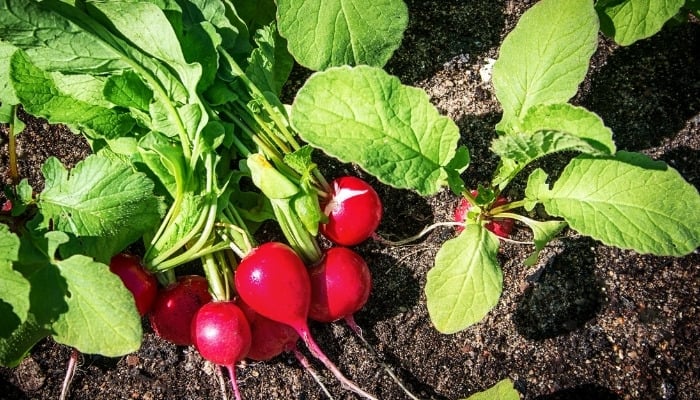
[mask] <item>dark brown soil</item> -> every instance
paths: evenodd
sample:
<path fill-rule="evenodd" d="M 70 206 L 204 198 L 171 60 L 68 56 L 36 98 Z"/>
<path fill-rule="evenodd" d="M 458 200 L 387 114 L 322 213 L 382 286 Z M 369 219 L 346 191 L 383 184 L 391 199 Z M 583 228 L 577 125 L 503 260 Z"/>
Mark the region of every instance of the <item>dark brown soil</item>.
<path fill-rule="evenodd" d="M 700 252 L 681 258 L 656 257 L 610 248 L 570 231 L 543 251 L 539 264 L 531 269 L 521 265 L 531 248 L 505 242 L 500 255 L 504 272 L 504 293 L 498 305 L 481 323 L 455 335 L 440 335 L 429 323 L 423 291 L 426 274 L 440 245 L 454 234 L 446 228 L 434 231 L 418 243 L 398 248 L 370 242 L 357 247 L 368 261 L 374 277 L 374 289 L 368 305 L 356 317 L 370 343 L 420 399 L 460 399 L 510 377 L 525 399 L 700 399 Z M 602 37 L 589 74 L 574 102 L 597 112 L 614 131 L 618 149 L 642 152 L 670 164 L 695 186 L 700 186 L 700 23 L 695 19 L 689 24 L 668 29 L 653 37 L 622 49 Z M 435 105 L 457 122 L 474 161 L 464 175 L 470 187 L 488 181 L 497 161 L 488 149 L 500 114 L 490 83 L 482 80 L 480 70 L 495 57 L 501 40 L 532 1 L 503 0 L 474 2 L 413 0 L 408 2 L 412 19 L 403 45 L 386 68 L 405 83 L 426 89 Z M 70 392 L 70 399 L 222 399 L 217 371 L 191 348 L 172 346 L 153 335 L 146 320 L 144 343 L 139 352 L 117 359 L 83 355 Z M 45 339 L 17 369 L 0 368 L 0 399 L 58 399 L 70 349 Z M 322 391 L 291 355 L 264 363 L 250 363 L 237 369 L 244 399 L 322 399 Z M 343 324 L 311 326 L 319 341 L 345 373 L 379 398 L 390 400 L 407 398 L 388 378 L 379 365 Z M 448 220 L 457 199 L 447 191 L 430 198 L 376 184 L 387 209 L 379 233 L 390 238 L 408 237 L 432 222 Z M 28 130 L 20 136 L 20 173 L 35 185 L 41 185 L 40 164 L 52 154 L 72 166 L 85 155 L 89 148 L 64 128 L 29 118 Z M 355 167 L 328 161 L 323 173 L 330 177 L 344 173 L 364 174 Z M 323 377 L 336 399 L 353 399 L 325 373 Z M 7 168 L 7 132 L 3 126 L 0 171 L 4 174 Z M 553 158 L 542 165 L 553 171 L 563 166 L 563 158 Z M 522 187 L 515 183 L 510 194 L 516 196 Z"/>

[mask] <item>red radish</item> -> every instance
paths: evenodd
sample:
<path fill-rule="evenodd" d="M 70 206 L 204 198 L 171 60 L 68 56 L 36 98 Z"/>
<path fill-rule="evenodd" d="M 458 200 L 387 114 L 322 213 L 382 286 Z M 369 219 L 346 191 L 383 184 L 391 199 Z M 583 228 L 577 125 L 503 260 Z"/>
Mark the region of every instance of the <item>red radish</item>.
<path fill-rule="evenodd" d="M 236 289 L 243 301 L 259 314 L 268 318 L 291 326 L 298 331 L 305 326 L 310 302 L 310 283 L 305 265 L 296 253 L 288 245 L 277 242 L 267 242 L 252 250 L 241 262 L 237 268 L 234 277 Z"/>
<path fill-rule="evenodd" d="M 191 334 L 191 322 L 194 316 L 203 305 L 209 303 L 212 298 L 208 290 L 208 283 L 204 277 L 195 275 L 181 276 L 177 281 L 159 292 L 154 303 L 149 319 L 152 327 L 159 336 L 177 345 L 193 345 Z"/>
<path fill-rule="evenodd" d="M 355 252 L 345 247 L 334 247 L 326 251 L 322 260 L 309 271 L 311 286 L 311 303 L 309 313 L 311 319 L 321 322 L 330 322 L 350 316 L 361 309 L 368 299 L 371 286 L 371 277 L 369 269 L 363 258 Z"/>
<path fill-rule="evenodd" d="M 324 213 L 328 218 L 328 222 L 320 226 L 321 233 L 330 240 L 337 244 L 345 246 L 352 246 L 360 243 L 370 237 L 376 230 L 381 220 L 383 211 L 381 201 L 375 190 L 366 182 L 362 179 L 350 176 L 344 176 L 331 181 L 332 191 L 330 200 L 324 206 Z"/>
<path fill-rule="evenodd" d="M 309 272 L 312 291 L 312 298 L 309 313 L 311 319 L 321 322 L 332 322 L 342 318 L 353 332 L 358 336 L 366 347 L 375 357 L 379 358 L 372 346 L 365 339 L 359 326 L 356 322 L 353 315 L 363 307 L 368 299 L 371 287 L 371 274 L 365 261 L 359 254 L 345 247 L 335 247 L 326 251 L 323 258 Z M 408 390 L 387 365 L 379 361 L 390 376 L 411 399 L 417 400 L 416 396 Z"/>
<path fill-rule="evenodd" d="M 268 242 L 254 249 L 245 257 L 241 261 L 236 270 L 234 279 L 236 289 L 243 301 L 259 314 L 275 321 L 289 325 L 297 332 L 314 356 L 322 362 L 347 388 L 368 399 L 377 399 L 367 393 L 343 375 L 337 367 L 322 351 L 313 338 L 309 329 L 307 320 L 311 296 L 311 287 L 308 273 L 300 257 L 287 245 L 275 242 Z"/>
<path fill-rule="evenodd" d="M 251 330 L 244 314 L 239 307 L 229 300 L 220 302 L 211 302 L 204 305 L 198 310 L 191 322 L 191 335 L 195 346 L 203 358 L 215 364 L 226 367 L 229 371 L 232 388 L 237 399 L 241 399 L 236 380 L 235 363 L 246 357 L 251 345 Z"/>
<path fill-rule="evenodd" d="M 11 212 L 13 208 L 13 204 L 11 200 L 6 200 L 3 204 L 0 210 L 2 212 L 7 213 Z"/>
<path fill-rule="evenodd" d="M 293 351 L 299 338 L 298 334 L 291 326 L 278 322 L 274 321 L 259 315 L 255 322 L 251 328 L 252 338 L 251 348 L 248 354 L 248 358 L 259 361 L 264 361 L 269 360 L 285 352 Z"/>
<path fill-rule="evenodd" d="M 251 329 L 251 346 L 248 352 L 247 358 L 258 361 L 267 361 L 285 352 L 291 352 L 299 362 L 319 385 L 326 395 L 330 398 L 333 398 L 307 359 L 299 350 L 297 346 L 299 335 L 291 326 L 271 320 L 263 316 L 258 314 L 239 297 L 236 302 L 248 321 Z"/>
<path fill-rule="evenodd" d="M 112 272 L 120 277 L 124 285 L 133 295 L 138 312 L 142 316 L 149 312 L 155 300 L 158 290 L 158 284 L 156 278 L 144 268 L 138 257 L 124 253 L 120 253 L 111 258 L 109 267 Z"/>
<path fill-rule="evenodd" d="M 296 344 L 299 338 L 297 332 L 289 325 L 277 322 L 258 314 L 244 302 L 239 298 L 236 303 L 245 315 L 249 323 L 251 331 L 251 345 L 247 357 L 253 360 L 260 361 L 264 361 L 269 360 L 285 352 L 292 351 L 296 348 Z"/>
<path fill-rule="evenodd" d="M 493 219 L 486 223 L 486 228 L 498 236 L 506 238 L 510 235 L 514 225 L 514 221 L 511 219 Z M 461 223 L 465 221 L 467 214 L 471 208 L 471 205 L 466 198 L 462 198 L 455 210 L 454 217 L 454 221 Z M 496 207 L 504 205 L 508 203 L 508 199 L 503 196 L 498 196 L 492 206 L 492 207 Z M 475 190 L 471 190 L 472 197 L 476 197 L 479 193 Z M 460 226 L 455 229 L 459 234 L 465 227 Z"/>

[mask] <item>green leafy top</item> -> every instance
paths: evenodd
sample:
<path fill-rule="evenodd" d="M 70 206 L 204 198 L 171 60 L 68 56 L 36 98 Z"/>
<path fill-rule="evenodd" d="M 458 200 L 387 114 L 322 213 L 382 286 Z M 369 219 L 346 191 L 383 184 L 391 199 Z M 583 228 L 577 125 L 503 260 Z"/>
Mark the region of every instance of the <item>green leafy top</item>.
<path fill-rule="evenodd" d="M 19 243 L 19 256 L 10 271 L 0 260 L 0 272 L 3 289 L 0 304 L 0 315 L 3 321 L 3 328 L 0 332 L 0 365 L 16 365 L 36 341 L 50 332 L 56 341 L 76 348 L 85 353 L 97 353 L 108 356 L 119 356 L 137 350 L 141 343 L 142 333 L 139 315 L 134 304 L 133 296 L 125 287 L 119 277 L 112 273 L 107 266 L 82 255 L 60 258 L 55 255 L 57 248 L 71 240 L 65 233 L 57 231 L 47 232 L 42 235 L 25 235 L 19 239 L 0 225 L 0 245 L 12 243 L 15 248 Z M 10 313 L 3 305 L 6 299 L 12 301 L 13 308 Z M 9 324 L 9 332 L 4 332 L 5 321 Z"/>
<path fill-rule="evenodd" d="M 363 64 L 382 67 L 400 45 L 408 20 L 407 8 L 402 0 L 279 0 L 277 15 L 281 34 L 289 40 L 289 49 L 299 63 L 313 70 L 322 70 L 334 66 Z"/>
<path fill-rule="evenodd" d="M 45 219 L 53 221 L 53 228 L 74 234 L 78 240 L 71 244 L 72 249 L 71 254 L 85 254 L 107 263 L 111 257 L 142 236 L 148 228 L 157 225 L 161 218 L 159 200 L 153 195 L 153 184 L 144 174 L 133 171 L 130 166 L 99 155 L 91 155 L 68 172 L 55 157 L 47 160 L 42 169 L 45 177 L 45 188 L 39 197 L 38 203 Z"/>
<path fill-rule="evenodd" d="M 654 1 L 644 0 L 599 0 L 595 6 L 601 21 L 601 30 L 607 35 L 613 37 L 618 44 L 625 46 L 629 45 L 637 41 L 651 36 L 660 31 L 664 24 L 676 15 L 684 4 L 686 0 L 658 0 Z"/>
<path fill-rule="evenodd" d="M 539 104 L 556 103 L 566 103 L 576 92 L 587 71 L 589 59 L 597 47 L 597 35 L 599 22 L 591 1 L 585 0 L 544 0 L 539 2 L 525 12 L 519 21 L 516 29 L 508 35 L 501 45 L 499 57 L 493 68 L 493 83 L 496 95 L 503 108 L 503 117 L 497 128 L 503 132 L 519 132 L 520 120 L 532 106 Z"/>
<path fill-rule="evenodd" d="M 361 66 L 356 68 L 345 67 L 333 68 L 313 75 L 298 93 L 292 107 L 292 122 L 304 140 L 343 161 L 355 162 L 384 182 L 397 187 L 413 189 L 422 194 L 433 194 L 448 183 L 449 177 L 458 176 L 468 163 L 469 158 L 465 148 L 458 153 L 456 149 L 460 131 L 452 120 L 439 114 L 422 90 L 402 85 L 398 79 L 377 68 Z"/>
<path fill-rule="evenodd" d="M 440 249 L 435 260 L 435 266 L 428 272 L 425 290 L 428 300 L 427 304 L 431 319 L 437 329 L 443 333 L 455 333 L 481 320 L 497 302 L 502 291 L 503 277 L 496 257 L 499 243 L 495 235 L 479 224 L 468 224 L 465 229 L 457 238 L 447 241 Z"/>
<path fill-rule="evenodd" d="M 528 200 L 542 202 L 547 212 L 564 218 L 572 228 L 607 244 L 635 250 L 642 253 L 679 256 L 687 255 L 700 246 L 700 196 L 695 188 L 684 180 L 675 169 L 637 153 L 619 152 L 613 157 L 598 158 L 585 155 L 577 156 L 565 169 L 550 190 L 544 183 L 546 176 L 540 169 L 531 176 L 526 194 Z"/>
<path fill-rule="evenodd" d="M 513 386 L 513 382 L 509 379 L 505 379 L 500 381 L 490 388 L 484 391 L 472 395 L 464 400 L 519 400 L 520 398 L 518 391 Z"/>

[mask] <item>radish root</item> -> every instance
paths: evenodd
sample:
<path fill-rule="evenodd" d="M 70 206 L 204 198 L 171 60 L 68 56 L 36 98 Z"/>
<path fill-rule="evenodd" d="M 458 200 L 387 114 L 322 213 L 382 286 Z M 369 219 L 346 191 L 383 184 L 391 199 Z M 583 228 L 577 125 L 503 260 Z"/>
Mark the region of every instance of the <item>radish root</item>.
<path fill-rule="evenodd" d="M 65 377 L 62 386 L 60 395 L 58 400 L 65 400 L 67 397 L 69 391 L 70 385 L 75 375 L 77 367 L 79 355 L 81 355 L 77 349 L 73 348 L 67 364 L 67 368 Z"/>
<path fill-rule="evenodd" d="M 321 378 L 315 370 L 311 365 L 309 361 L 303 353 L 295 345 L 292 351 L 294 355 L 298 361 L 312 377 L 321 388 L 324 393 L 330 400 L 334 400 L 334 398 L 328 390 L 321 380 Z"/>
<path fill-rule="evenodd" d="M 348 326 L 357 336 L 372 355 L 392 379 L 404 392 L 411 400 L 421 400 L 411 392 L 395 374 L 391 368 L 385 363 L 381 359 L 370 343 L 365 339 L 361 329 L 355 321 L 353 315 L 345 316 L 345 321 Z"/>

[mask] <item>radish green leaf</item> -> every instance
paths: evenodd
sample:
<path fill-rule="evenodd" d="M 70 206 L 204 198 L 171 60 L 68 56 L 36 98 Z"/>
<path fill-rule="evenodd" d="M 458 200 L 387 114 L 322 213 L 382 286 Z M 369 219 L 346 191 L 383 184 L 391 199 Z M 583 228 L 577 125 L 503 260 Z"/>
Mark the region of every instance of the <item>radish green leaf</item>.
<path fill-rule="evenodd" d="M 533 240 L 535 244 L 535 251 L 523 261 L 525 265 L 530 266 L 534 265 L 537 261 L 540 251 L 560 232 L 567 226 L 566 222 L 557 220 L 543 221 L 538 221 L 522 216 L 517 219 L 525 224 L 533 231 Z"/>
<path fill-rule="evenodd" d="M 582 107 L 574 106 L 567 103 L 561 104 L 541 104 L 531 107 L 526 113 L 522 120 L 521 127 L 522 132 L 533 134 L 543 130 L 554 130 L 568 133 L 585 141 L 590 147 L 594 148 L 596 153 L 614 154 L 616 150 L 612 131 L 606 126 L 598 115 Z"/>
<path fill-rule="evenodd" d="M 659 0 L 655 1 L 643 0 L 602 0 L 595 3 L 601 22 L 601 30 L 607 35 L 613 37 L 616 42 L 624 47 L 637 41 L 651 36 L 660 31 L 666 22 L 675 16 L 684 4 L 686 0 Z"/>
<path fill-rule="evenodd" d="M 473 394 L 465 400 L 519 400 L 520 396 L 518 392 L 514 387 L 513 382 L 509 379 L 505 379 L 500 381 L 490 388 L 484 391 Z"/>
<path fill-rule="evenodd" d="M 12 265 L 18 258 L 20 243 L 19 239 L 14 233 L 10 232 L 7 225 L 0 224 L 0 320 L 4 321 L 0 326 L 0 338 L 6 338 L 22 323 L 26 320 L 30 305 L 29 301 L 30 283 L 19 272 L 13 269 Z"/>
<path fill-rule="evenodd" d="M 401 84 L 399 80 L 378 68 L 363 66 L 353 68 L 345 67 L 333 68 L 313 75 L 299 92 L 292 106 L 292 122 L 304 140 L 342 161 L 356 163 L 382 181 L 395 187 L 413 189 L 424 195 L 433 194 L 446 185 L 450 176 L 458 175 L 466 166 L 468 159 L 465 149 L 459 152 L 461 162 L 451 163 L 457 154 L 459 130 L 452 120 L 439 114 L 424 91 Z"/>
<path fill-rule="evenodd" d="M 258 47 L 252 52 L 249 65 L 245 73 L 260 90 L 273 93 L 277 96 L 281 93 L 282 87 L 287 80 L 291 71 L 293 64 L 293 59 L 286 49 L 286 42 L 278 33 L 274 25 L 268 25 L 258 30 L 255 35 L 255 41 Z"/>
<path fill-rule="evenodd" d="M 547 103 L 565 103 L 575 94 L 588 69 L 589 59 L 597 47 L 599 22 L 591 1 L 585 0 L 542 0 L 525 12 L 514 30 L 510 32 L 501 45 L 499 59 L 494 63 L 492 79 L 496 95 L 503 108 L 503 117 L 496 129 L 504 132 L 516 132 L 521 119 L 533 105 Z"/>
<path fill-rule="evenodd" d="M 499 242 L 495 235 L 479 224 L 467 224 L 465 229 L 458 237 L 445 242 L 436 255 L 435 266 L 428 272 L 425 290 L 430 318 L 437 329 L 443 333 L 455 333 L 481 320 L 497 303 L 502 291 L 502 272 L 498 264 L 497 255 Z"/>
<path fill-rule="evenodd" d="M 278 0 L 277 20 L 281 34 L 288 40 L 289 51 L 299 63 L 313 70 L 323 70 L 330 67 L 344 65 L 358 65 L 363 64 L 380 67 L 384 65 L 401 43 L 408 20 L 408 9 L 402 0 Z"/>
<path fill-rule="evenodd" d="M 103 136 L 107 138 L 117 137 L 125 134 L 133 127 L 135 122 L 131 116 L 114 110 L 90 104 L 64 94 L 56 87 L 51 74 L 43 71 L 34 65 L 23 51 L 16 51 L 11 58 L 10 78 L 15 89 L 15 94 L 27 111 L 35 115 L 43 116 L 53 121 L 65 123 L 74 127 L 76 131 L 82 130 L 94 137 Z"/>
<path fill-rule="evenodd" d="M 81 255 L 76 255 L 64 260 L 55 260 L 54 262 L 66 284 L 66 301 L 68 308 L 66 312 L 61 314 L 52 327 L 54 332 L 53 336 L 56 341 L 76 348 L 85 353 L 97 353 L 107 356 L 120 356 L 135 351 L 140 347 L 142 334 L 141 320 L 135 306 L 133 296 L 124 285 L 119 277 L 111 272 L 108 266 Z"/>
<path fill-rule="evenodd" d="M 612 136 L 612 131 L 605 125 L 600 117 L 584 108 L 565 103 L 561 104 L 541 104 L 531 107 L 523 118 L 518 132 L 500 136 L 493 141 L 491 149 L 501 157 L 502 161 L 492 183 L 502 188 L 506 186 L 515 175 L 531 162 L 541 157 L 557 152 L 569 150 L 590 154 L 614 154 L 616 149 Z"/>
<path fill-rule="evenodd" d="M 540 185 L 525 193 L 543 204 L 549 214 L 564 218 L 572 228 L 607 244 L 640 252 L 661 255 L 683 256 L 693 252 L 700 244 L 700 196 L 697 190 L 680 176 L 677 171 L 662 162 L 654 161 L 643 155 L 635 153 L 620 152 L 614 157 L 597 158 L 587 155 L 582 155 L 572 160 L 550 190 Z"/>
<path fill-rule="evenodd" d="M 79 163 L 69 173 L 55 157 L 47 160 L 42 169 L 46 179 L 45 188 L 39 198 L 39 205 L 46 218 L 53 220 L 54 228 L 74 234 L 80 240 L 71 242 L 71 254 L 85 254 L 107 263 L 111 257 L 144 234 L 143 230 L 158 223 L 160 219 L 158 199 L 153 195 L 153 184 L 144 174 L 136 172 L 129 166 L 99 155 L 92 155 Z"/>

